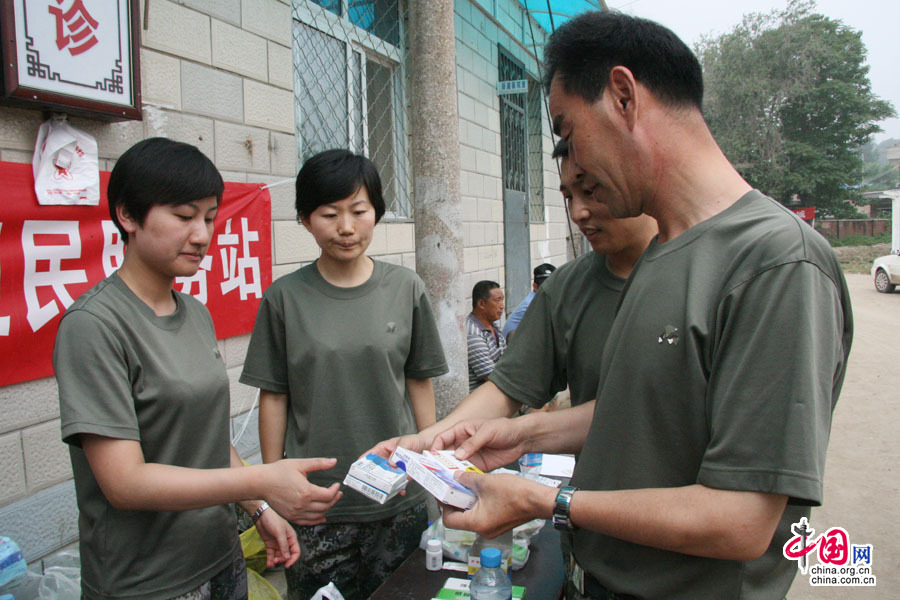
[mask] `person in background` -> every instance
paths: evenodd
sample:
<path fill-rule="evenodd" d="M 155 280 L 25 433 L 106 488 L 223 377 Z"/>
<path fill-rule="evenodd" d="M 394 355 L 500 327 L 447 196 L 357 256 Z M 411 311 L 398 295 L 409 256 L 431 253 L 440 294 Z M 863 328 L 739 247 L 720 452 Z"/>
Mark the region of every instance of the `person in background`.
<path fill-rule="evenodd" d="M 504 337 L 509 341 L 512 333 L 518 326 L 527 309 L 541 285 L 553 272 L 557 268 L 549 263 L 543 263 L 534 268 L 532 289 L 513 311 L 507 319 L 502 330 Z"/>
<path fill-rule="evenodd" d="M 507 419 L 461 423 L 440 435 L 439 443 L 487 470 L 509 463 L 525 452 L 579 453 L 571 483 L 558 491 L 516 476 L 461 473 L 457 479 L 476 493 L 479 501 L 466 513 L 445 506 L 443 524 L 492 536 L 534 518 L 550 518 L 570 539 L 574 557 L 568 577 L 570 598 L 784 598 L 798 569 L 782 555 L 792 527 L 823 501 L 823 472 L 832 416 L 845 376 L 853 329 L 850 298 L 841 268 L 828 242 L 779 203 L 751 187 L 722 154 L 702 117 L 703 73 L 695 56 L 675 34 L 657 23 L 611 11 L 583 13 L 555 30 L 544 50 L 549 107 L 555 132 L 568 142 L 571 157 L 596 183 L 594 195 L 617 219 L 645 214 L 655 217 L 660 232 L 641 257 L 627 283 L 605 346 L 597 349 L 601 373 L 596 400 L 574 408 Z"/>
<path fill-rule="evenodd" d="M 422 281 L 411 269 L 371 259 L 366 255 L 375 227 L 386 210 L 380 179 L 374 164 L 364 156 L 338 149 L 322 152 L 305 161 L 296 179 L 296 207 L 298 219 L 320 247 L 319 259 L 274 282 L 263 296 L 240 381 L 261 388 L 259 427 L 263 459 L 267 464 L 287 457 L 303 457 L 325 452 L 338 458 L 337 467 L 312 478 L 322 486 L 336 485 L 345 478 L 350 465 L 379 439 L 416 432 L 436 421 L 432 378 L 448 371 L 431 306 Z M 328 524 L 296 528 L 303 555 L 286 573 L 289 598 L 307 600 L 321 587 L 332 581 L 348 600 L 366 598 L 416 548 L 427 523 L 424 490 L 411 484 L 405 496 L 398 496 L 381 505 L 354 491 L 342 498 L 328 514 Z"/>
<path fill-rule="evenodd" d="M 208 249 L 224 188 L 222 178 L 210 160 L 194 146 L 161 138 L 151 138 L 135 144 L 120 157 L 108 179 L 109 216 L 120 232 L 127 248 L 121 268 L 80 296 L 63 315 L 57 334 L 53 361 L 59 392 L 62 438 L 69 446 L 79 510 L 82 598 L 210 598 L 230 600 L 247 597 L 246 569 L 231 502 L 237 502 L 251 515 L 266 546 L 268 566 L 293 564 L 301 554 L 293 528 L 279 515 L 309 526 L 324 521 L 324 513 L 339 499 L 338 487 L 324 488 L 309 484 L 306 474 L 335 466 L 335 459 L 286 460 L 269 465 L 245 467 L 229 440 L 230 422 L 229 382 L 208 311 L 196 298 L 172 290 L 175 277 L 195 275 Z"/>
<path fill-rule="evenodd" d="M 476 282 L 472 292 L 472 311 L 466 319 L 467 339 L 467 349 L 469 372 L 469 388 L 470 392 L 485 382 L 506 349 L 506 340 L 499 328 L 499 320 L 502 316 L 504 307 L 504 294 L 498 283 L 487 280 Z"/>

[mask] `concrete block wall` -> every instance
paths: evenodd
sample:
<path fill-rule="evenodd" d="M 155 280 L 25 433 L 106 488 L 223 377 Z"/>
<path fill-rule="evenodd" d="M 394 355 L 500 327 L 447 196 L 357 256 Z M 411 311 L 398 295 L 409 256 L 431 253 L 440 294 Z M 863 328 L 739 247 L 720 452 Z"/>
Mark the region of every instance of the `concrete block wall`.
<path fill-rule="evenodd" d="M 500 104 L 496 89 L 498 78 L 499 43 L 524 65 L 528 75 L 539 80 L 538 66 L 534 56 L 514 39 L 521 40 L 526 16 L 517 0 L 455 0 L 455 15 L 460 152 L 462 211 L 463 215 L 465 288 L 468 295 L 476 281 L 487 279 L 505 284 L 504 247 L 504 223 L 500 134 Z M 530 267 L 545 262 L 561 265 L 568 260 L 566 214 L 559 188 L 559 179 L 555 161 L 551 159 L 553 143 L 548 119 L 542 115 L 543 173 L 545 210 L 541 223 L 531 223 Z M 535 34 L 541 35 L 536 25 Z"/>

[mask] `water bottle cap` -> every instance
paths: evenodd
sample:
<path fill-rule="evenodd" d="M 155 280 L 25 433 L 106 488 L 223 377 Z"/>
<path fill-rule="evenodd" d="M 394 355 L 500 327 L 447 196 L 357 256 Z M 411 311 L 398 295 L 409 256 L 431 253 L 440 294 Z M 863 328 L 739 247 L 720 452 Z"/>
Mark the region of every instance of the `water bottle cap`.
<path fill-rule="evenodd" d="M 441 540 L 437 539 L 429 539 L 427 542 L 427 549 L 432 550 L 440 550 L 441 548 Z"/>
<path fill-rule="evenodd" d="M 500 550 L 496 548 L 486 548 L 481 550 L 480 558 L 481 566 L 488 568 L 495 568 L 500 566 L 502 554 Z"/>

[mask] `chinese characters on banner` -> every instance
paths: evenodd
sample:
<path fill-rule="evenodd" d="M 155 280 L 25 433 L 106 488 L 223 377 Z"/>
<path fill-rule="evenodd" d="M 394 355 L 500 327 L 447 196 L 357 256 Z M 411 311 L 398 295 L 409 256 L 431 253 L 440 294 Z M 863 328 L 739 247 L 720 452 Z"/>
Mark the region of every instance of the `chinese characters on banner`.
<path fill-rule="evenodd" d="M 120 266 L 125 250 L 119 233 L 109 216 L 105 192 L 110 173 L 101 171 L 101 196 L 99 206 L 39 206 L 36 199 L 31 165 L 0 162 L 0 181 L 4 182 L 0 204 L 0 357 L 0 386 L 52 375 L 51 357 L 59 318 L 77 297 Z M 210 311 L 219 339 L 251 332 L 262 293 L 271 282 L 270 194 L 257 184 L 226 183 L 224 197 L 216 218 L 214 235 L 208 252 L 195 276 L 176 279 L 175 289 L 192 295 L 205 304 Z"/>

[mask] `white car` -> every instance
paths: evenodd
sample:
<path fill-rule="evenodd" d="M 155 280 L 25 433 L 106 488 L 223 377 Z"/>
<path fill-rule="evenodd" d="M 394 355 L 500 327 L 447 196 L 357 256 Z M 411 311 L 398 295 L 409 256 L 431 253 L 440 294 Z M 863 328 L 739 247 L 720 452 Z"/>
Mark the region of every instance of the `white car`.
<path fill-rule="evenodd" d="M 892 254 L 880 257 L 874 260 L 871 272 L 874 279 L 874 284 L 877 291 L 883 293 L 892 293 L 896 285 L 900 283 L 900 257 L 895 250 Z"/>

